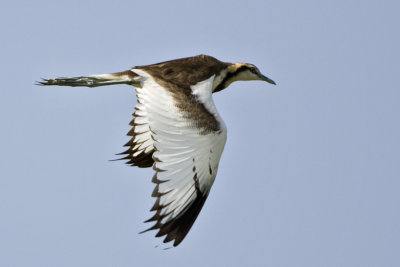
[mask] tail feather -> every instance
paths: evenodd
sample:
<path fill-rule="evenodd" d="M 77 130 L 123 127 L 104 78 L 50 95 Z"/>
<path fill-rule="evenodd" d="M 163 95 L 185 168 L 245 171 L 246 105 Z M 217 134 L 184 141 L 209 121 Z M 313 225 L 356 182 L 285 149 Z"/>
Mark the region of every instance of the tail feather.
<path fill-rule="evenodd" d="M 130 70 L 127 71 L 108 74 L 101 74 L 85 76 L 73 77 L 67 78 L 69 77 L 62 77 L 51 79 L 43 79 L 35 84 L 39 85 L 44 86 L 54 85 L 59 86 L 70 86 L 75 87 L 79 86 L 90 87 L 94 87 L 111 85 L 120 84 L 127 84 L 135 86 L 139 86 L 139 81 L 136 79 L 140 76 Z"/>

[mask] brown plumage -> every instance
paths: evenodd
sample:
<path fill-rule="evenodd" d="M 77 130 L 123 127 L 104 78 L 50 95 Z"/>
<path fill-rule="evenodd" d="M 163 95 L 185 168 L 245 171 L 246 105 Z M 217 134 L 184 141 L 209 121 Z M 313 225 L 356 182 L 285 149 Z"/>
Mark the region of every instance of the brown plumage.
<path fill-rule="evenodd" d="M 198 56 L 185 58 L 168 61 L 150 65 L 133 67 L 133 69 L 140 69 L 145 71 L 151 75 L 156 81 L 162 81 L 170 83 L 190 91 L 189 87 L 207 79 L 214 75 L 218 76 L 222 71 L 232 65 L 232 63 L 227 63 L 220 61 L 213 57 L 205 55 L 200 55 Z"/>

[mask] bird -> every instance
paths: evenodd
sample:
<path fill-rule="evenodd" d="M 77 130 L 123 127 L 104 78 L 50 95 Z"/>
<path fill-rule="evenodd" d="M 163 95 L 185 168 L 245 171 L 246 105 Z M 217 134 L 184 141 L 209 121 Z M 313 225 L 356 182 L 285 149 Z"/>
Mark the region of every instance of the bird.
<path fill-rule="evenodd" d="M 163 243 L 173 242 L 174 247 L 178 246 L 187 235 L 198 216 L 209 194 L 217 174 L 219 162 L 224 149 L 227 137 L 227 129 L 213 101 L 212 94 L 226 89 L 232 82 L 257 80 L 276 85 L 274 81 L 263 75 L 255 65 L 248 63 L 235 63 L 223 62 L 211 56 L 199 55 L 148 65 L 137 66 L 121 72 L 65 78 L 43 79 L 36 84 L 44 86 L 74 86 L 95 87 L 122 84 L 134 86 L 136 90 L 137 102 L 130 125 L 131 129 L 127 134 L 131 139 L 124 145 L 128 150 L 116 155 L 122 155 L 127 164 L 143 168 L 152 167 L 155 172 L 152 181 L 155 185 L 152 195 L 156 200 L 150 211 L 155 213 L 144 223 L 153 222 L 152 226 L 143 232 L 157 230 L 156 237 L 164 237 Z"/>

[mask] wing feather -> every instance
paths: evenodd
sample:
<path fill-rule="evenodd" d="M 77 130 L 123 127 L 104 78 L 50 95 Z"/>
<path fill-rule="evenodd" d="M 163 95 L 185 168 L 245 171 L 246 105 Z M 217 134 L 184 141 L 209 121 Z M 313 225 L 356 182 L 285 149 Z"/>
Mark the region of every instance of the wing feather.
<path fill-rule="evenodd" d="M 124 157 L 120 160 L 129 160 L 125 163 L 136 166 L 144 168 L 153 166 L 154 161 L 152 157 L 154 152 L 153 140 L 151 136 L 151 132 L 149 127 L 149 123 L 147 113 L 145 109 L 144 102 L 144 95 L 137 90 L 137 100 L 138 104 L 135 108 L 135 112 L 132 114 L 134 118 L 130 123 L 132 127 L 130 131 L 126 134 L 132 138 L 124 146 L 129 148 L 125 151 L 118 155 L 127 155 Z"/>
<path fill-rule="evenodd" d="M 207 125 L 193 122 L 197 118 L 191 118 L 185 110 L 180 110 L 181 105 L 177 103 L 178 99 L 174 97 L 174 90 L 185 90 L 189 88 L 179 88 L 175 85 L 168 88 L 165 82 L 161 85 L 145 72 L 139 70 L 138 73 L 144 78 L 142 82 L 143 86 L 137 89 L 138 93 L 142 98 L 140 112 L 146 116 L 150 134 L 153 141 L 153 157 L 154 163 L 153 168 L 156 172 L 153 181 L 156 185 L 152 195 L 157 198 L 152 210 L 156 212 L 147 222 L 155 221 L 154 225 L 145 231 L 158 230 L 156 237 L 165 236 L 164 242 L 174 241 L 174 246 L 178 245 L 187 234 L 197 217 L 209 193 L 216 176 L 219 162 L 226 140 L 226 127 L 216 110 L 211 97 L 211 89 L 213 78 L 192 87 L 194 94 L 189 96 L 191 101 L 200 101 L 196 105 L 204 105 L 204 111 L 209 110 L 219 124 L 211 129 L 198 128 L 196 125 Z M 179 101 L 182 101 L 183 92 L 179 92 Z"/>

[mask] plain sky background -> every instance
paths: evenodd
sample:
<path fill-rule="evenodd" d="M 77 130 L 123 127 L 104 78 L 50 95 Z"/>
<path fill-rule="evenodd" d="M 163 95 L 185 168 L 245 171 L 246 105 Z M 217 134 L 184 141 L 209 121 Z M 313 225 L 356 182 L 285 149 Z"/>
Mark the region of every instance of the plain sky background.
<path fill-rule="evenodd" d="M 400 266 L 400 72 L 399 1 L 106 1 L 25 1 L 3 1 L 0 11 L 1 60 L 0 137 L 0 267 L 100 266 L 317 266 Z M 151 182 L 152 170 L 129 167 L 121 161 L 110 162 L 129 139 L 126 135 L 136 100 L 133 87 L 125 86 L 95 88 L 41 87 L 33 85 L 41 76 L 46 78 L 121 71 L 133 67 L 203 53 L 224 61 L 253 63 L 266 75 L 278 82 L 276 87 L 260 82 L 238 82 L 215 96 L 216 104 L 228 128 L 228 141 L 220 164 L 219 173 L 206 203 L 191 231 L 179 247 L 164 251 L 154 232 L 137 234 L 151 225 L 142 223 L 152 215 L 149 211 L 154 201 L 150 196 L 154 186 Z"/>

